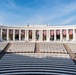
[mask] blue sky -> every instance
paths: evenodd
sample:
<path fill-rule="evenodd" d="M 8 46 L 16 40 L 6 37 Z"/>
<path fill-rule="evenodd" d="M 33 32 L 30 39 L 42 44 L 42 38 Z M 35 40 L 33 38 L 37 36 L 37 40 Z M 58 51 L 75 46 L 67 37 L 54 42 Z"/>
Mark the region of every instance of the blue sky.
<path fill-rule="evenodd" d="M 16 27 L 16 25 L 20 26 L 19 25 L 21 26 L 22 24 L 22 26 L 27 24 L 42 25 L 46 24 L 53 25 L 75 25 L 76 23 L 76 0 L 0 0 L 0 25 L 12 25 L 10 26 L 15 25 Z"/>

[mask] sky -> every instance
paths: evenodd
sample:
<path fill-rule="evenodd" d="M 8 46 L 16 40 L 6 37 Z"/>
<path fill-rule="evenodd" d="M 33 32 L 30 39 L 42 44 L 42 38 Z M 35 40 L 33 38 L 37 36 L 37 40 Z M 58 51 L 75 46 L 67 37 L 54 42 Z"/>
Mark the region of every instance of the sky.
<path fill-rule="evenodd" d="M 9 25 L 14 26 L 12 25 L 19 26 L 24 26 L 28 24 L 31 25 L 50 25 L 54 26 L 59 25 L 57 26 L 71 25 L 75 25 L 76 23 L 76 0 L 0 0 L 0 25 Z"/>

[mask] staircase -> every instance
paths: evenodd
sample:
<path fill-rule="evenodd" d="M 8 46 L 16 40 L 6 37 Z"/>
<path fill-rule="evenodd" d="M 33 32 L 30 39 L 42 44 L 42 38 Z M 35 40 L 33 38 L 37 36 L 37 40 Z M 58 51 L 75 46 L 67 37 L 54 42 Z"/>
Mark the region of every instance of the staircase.
<path fill-rule="evenodd" d="M 28 53 L 16 53 L 8 54 L 6 53 L 2 59 L 0 61 L 0 75 L 2 74 L 3 75 L 22 75 L 20 74 L 25 75 L 35 75 L 33 74 L 38 75 L 62 75 L 60 74 L 65 75 L 71 74 L 69 75 L 75 75 L 76 73 L 76 66 L 70 58 L 68 58 L 69 56 L 68 54 L 63 54 L 64 55 L 66 55 L 67 58 L 66 58 L 62 56 L 62 54 L 60 55 L 58 54 L 53 53 L 52 55 L 49 53 L 43 53 L 45 54 L 39 53 L 32 53 L 34 54 L 30 53 L 26 54 Z M 58 57 L 59 55 L 59 59 Z M 38 58 L 39 57 L 41 58 Z"/>
<path fill-rule="evenodd" d="M 4 56 L 11 44 L 12 43 L 8 43 L 4 49 L 0 52 L 0 59 Z"/>
<path fill-rule="evenodd" d="M 74 56 L 76 56 L 71 50 L 69 46 L 65 43 L 63 44 L 65 48 L 67 51 L 67 52 L 75 64 L 76 64 L 76 57 Z"/>
<path fill-rule="evenodd" d="M 2 59 L 0 61 L 0 75 L 62 75 L 60 74 L 68 75 L 68 74 L 72 75 L 76 75 L 76 66 L 72 60 L 69 58 L 71 57 L 73 60 L 72 54 L 73 54 L 67 45 L 68 44 L 64 44 L 64 46 L 66 49 L 68 53 L 68 55 L 66 52 L 66 54 L 50 53 L 40 53 L 39 47 L 39 43 L 35 43 L 35 46 L 34 53 L 10 53 L 12 52 L 7 53 L 8 48 L 11 46 L 11 43 L 8 43 L 7 45 L 1 53 L 2 54 L 3 54 L 2 56 L 0 55 Z M 70 54 L 70 57 L 69 56 Z"/>
<path fill-rule="evenodd" d="M 35 48 L 34 52 L 37 53 L 41 52 L 39 50 L 39 43 L 35 43 Z"/>

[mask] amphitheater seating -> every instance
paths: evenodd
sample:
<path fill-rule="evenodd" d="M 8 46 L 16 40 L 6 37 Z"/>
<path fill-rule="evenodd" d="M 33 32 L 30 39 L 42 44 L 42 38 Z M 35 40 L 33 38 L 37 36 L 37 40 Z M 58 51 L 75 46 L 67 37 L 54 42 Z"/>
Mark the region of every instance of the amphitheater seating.
<path fill-rule="evenodd" d="M 10 75 L 14 75 L 15 73 L 15 75 L 19 74 L 17 75 L 22 74 L 29 74 L 29 75 L 33 74 L 31 75 L 35 74 L 40 75 L 38 74 L 42 75 L 41 74 L 49 75 L 53 74 L 51 75 L 55 74 L 53 75 L 58 74 L 58 75 L 62 74 L 66 75 L 68 74 L 75 75 L 76 73 L 76 66 L 70 58 L 68 54 L 63 54 L 49 53 L 15 53 L 11 54 L 5 54 L 5 55 L 0 61 L 0 74 L 7 75 L 7 74 Z"/>
<path fill-rule="evenodd" d="M 42 52 L 52 52 L 55 53 L 53 52 L 63 53 L 67 53 L 66 49 L 65 48 L 62 43 L 41 43 L 39 44 L 40 52 L 44 53 Z"/>
<path fill-rule="evenodd" d="M 29 42 L 25 43 L 27 42 L 13 42 L 7 51 L 8 52 L 34 52 L 35 45 L 34 41 L 33 43 Z"/>
<path fill-rule="evenodd" d="M 6 42 L 0 42 L 0 52 L 5 48 L 8 43 Z"/>
<path fill-rule="evenodd" d="M 76 44 L 70 43 L 66 44 L 68 45 L 73 53 L 76 53 Z"/>
<path fill-rule="evenodd" d="M 33 42 L 12 42 L 5 55 L 1 58 L 0 63 L 0 75 L 21 75 L 19 74 L 23 75 L 21 74 L 28 75 L 42 75 L 40 74 L 45 75 L 68 75 L 66 74 L 75 75 L 76 73 L 76 66 L 75 64 L 70 57 L 68 53 L 67 55 L 67 52 L 62 43 L 38 43 L 40 50 L 41 53 L 34 53 L 35 43 Z M 48 52 L 50 53 L 47 53 Z"/>

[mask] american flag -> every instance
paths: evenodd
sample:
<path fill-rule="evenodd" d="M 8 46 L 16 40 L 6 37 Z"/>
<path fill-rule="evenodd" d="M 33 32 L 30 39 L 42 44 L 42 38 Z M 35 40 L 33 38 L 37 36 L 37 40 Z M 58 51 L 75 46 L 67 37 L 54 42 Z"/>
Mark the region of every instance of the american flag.
<path fill-rule="evenodd" d="M 46 35 L 46 30 L 45 31 L 44 29 L 43 34 Z"/>
<path fill-rule="evenodd" d="M 21 31 L 21 34 L 24 35 L 25 35 L 25 31 Z"/>
<path fill-rule="evenodd" d="M 63 35 L 66 35 L 66 31 L 65 28 L 62 32 Z"/>
<path fill-rule="evenodd" d="M 6 34 L 7 33 L 7 29 L 3 29 L 3 34 Z"/>
<path fill-rule="evenodd" d="M 37 33 L 38 36 L 39 34 L 39 30 L 38 29 L 36 33 Z"/>
<path fill-rule="evenodd" d="M 51 30 L 51 35 L 54 35 L 54 30 Z"/>
<path fill-rule="evenodd" d="M 15 34 L 19 34 L 19 30 L 17 30 L 16 29 Z"/>
<path fill-rule="evenodd" d="M 70 29 L 69 31 L 69 35 L 72 35 L 73 33 L 73 29 Z"/>
<path fill-rule="evenodd" d="M 60 35 L 60 30 L 57 30 L 57 35 Z"/>
<path fill-rule="evenodd" d="M 32 35 L 32 31 L 30 29 L 29 34 Z"/>
<path fill-rule="evenodd" d="M 12 34 L 13 34 L 13 30 L 9 30 L 9 33 Z"/>

